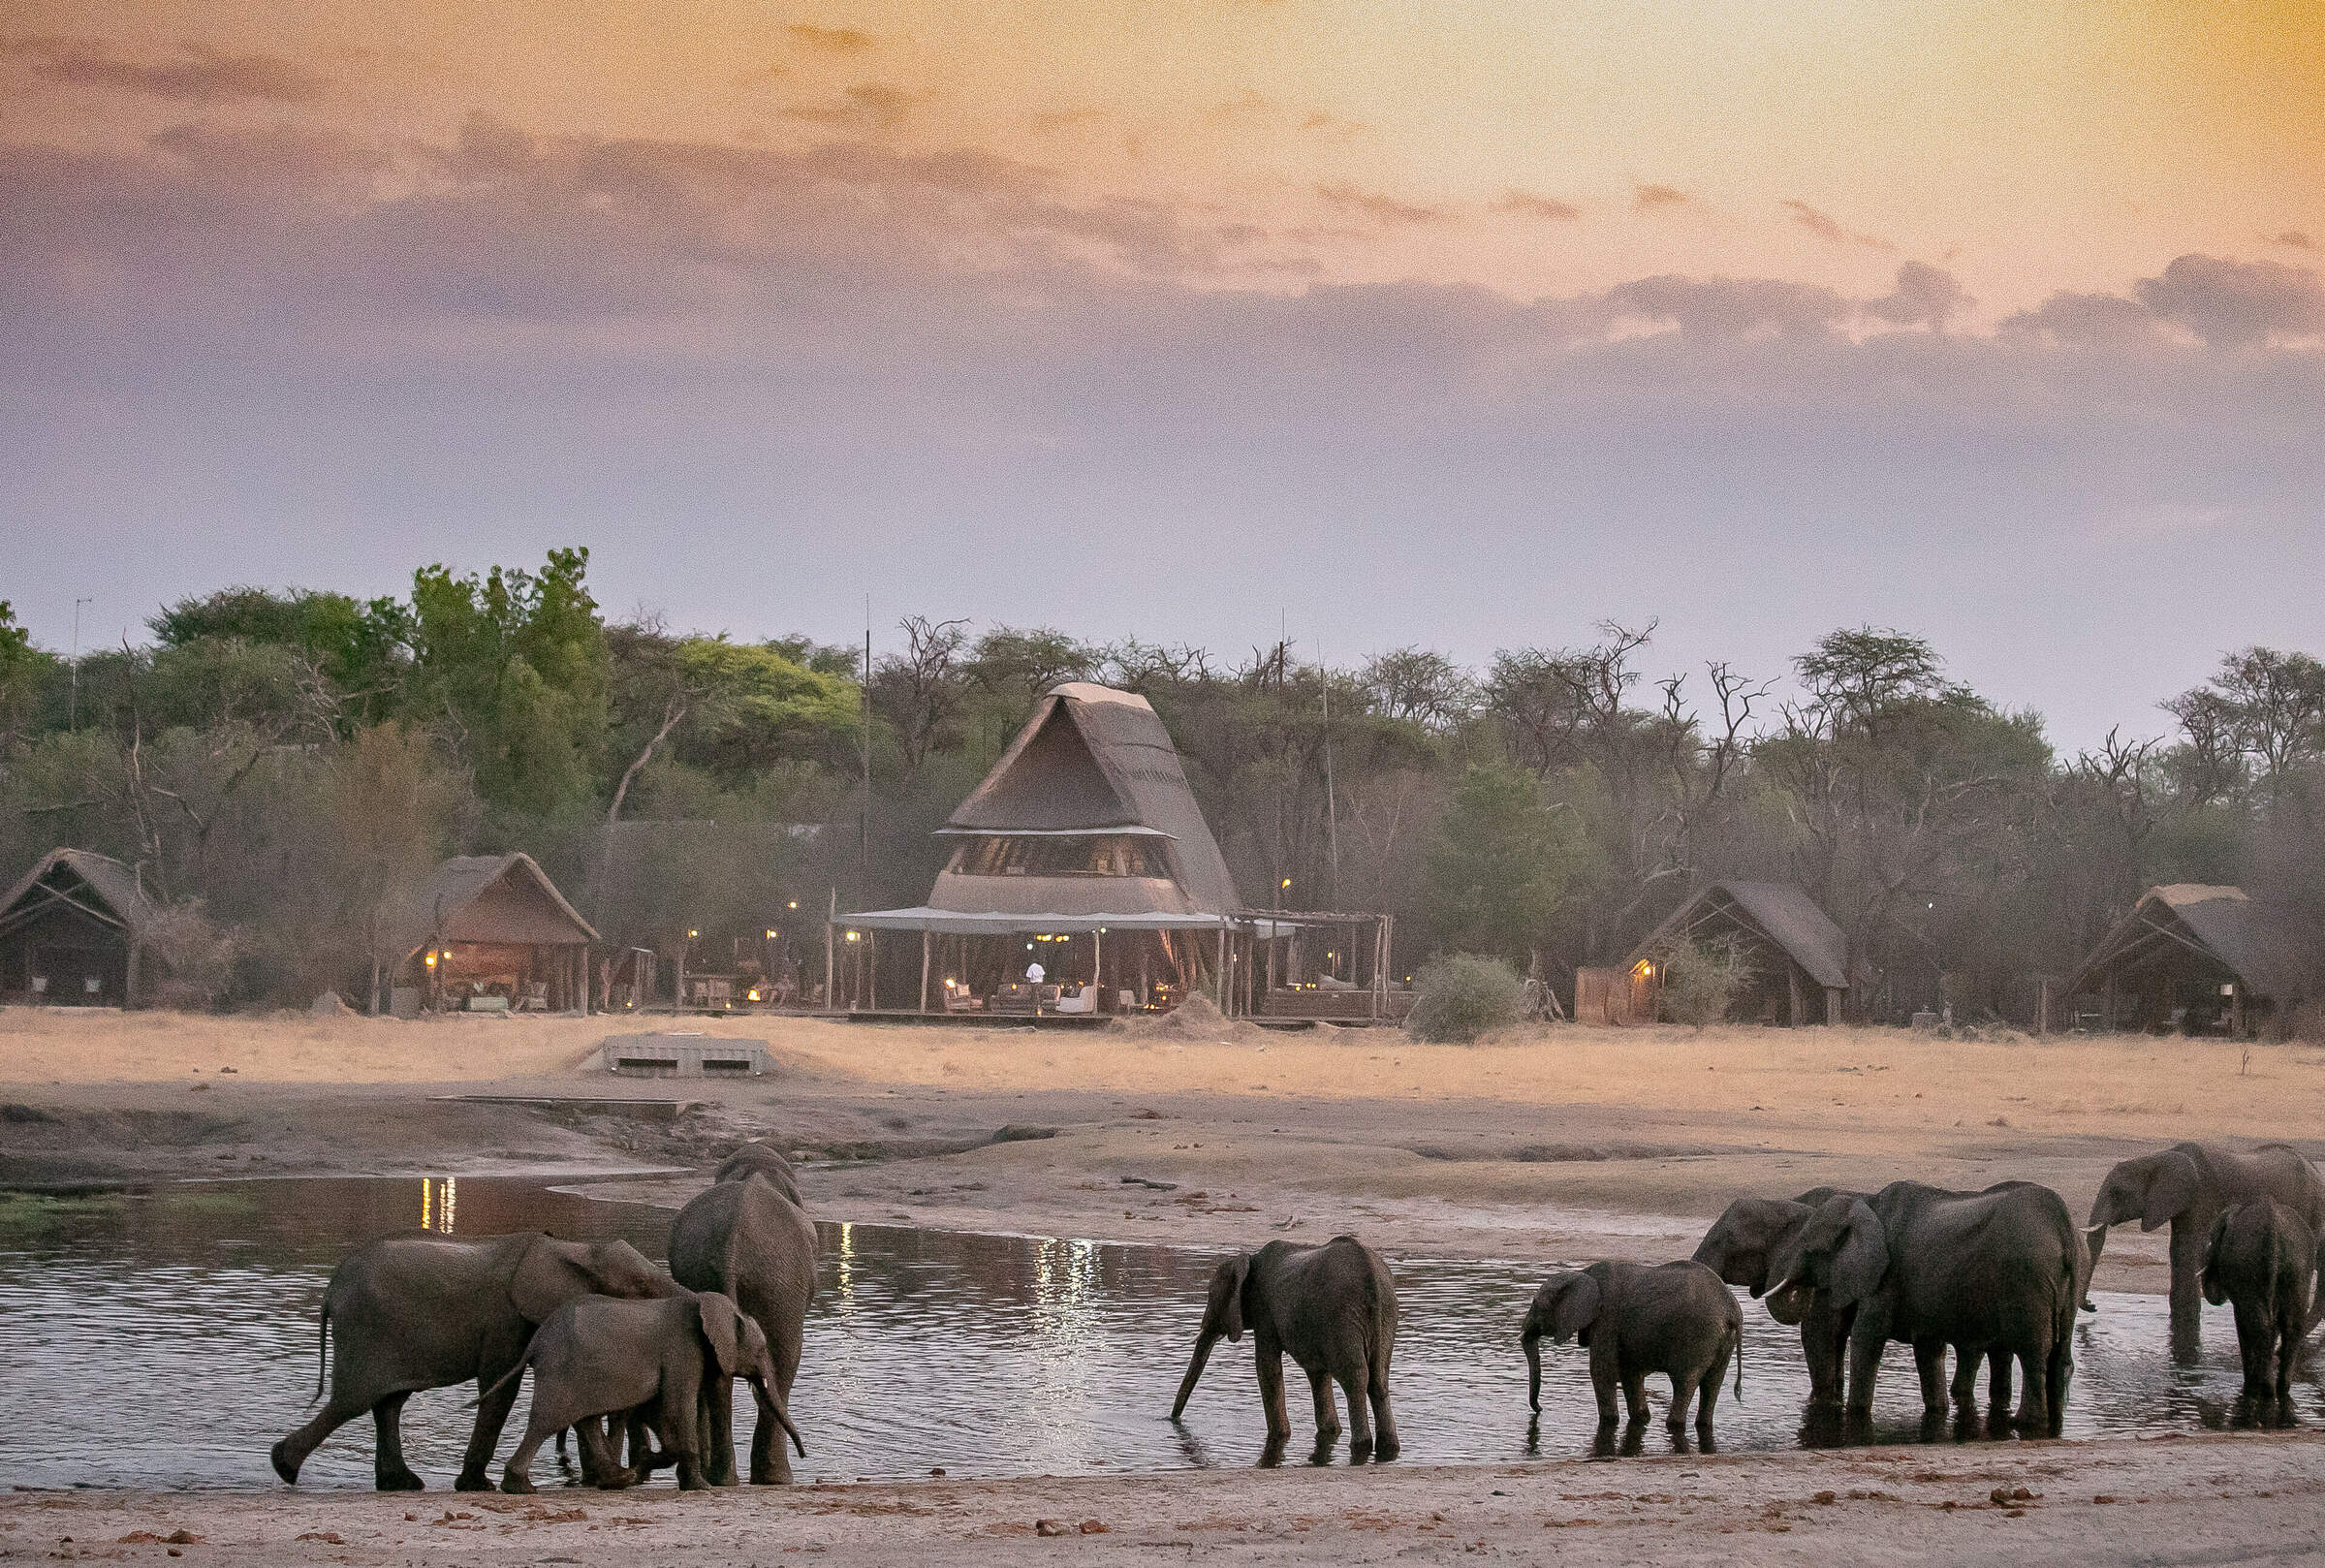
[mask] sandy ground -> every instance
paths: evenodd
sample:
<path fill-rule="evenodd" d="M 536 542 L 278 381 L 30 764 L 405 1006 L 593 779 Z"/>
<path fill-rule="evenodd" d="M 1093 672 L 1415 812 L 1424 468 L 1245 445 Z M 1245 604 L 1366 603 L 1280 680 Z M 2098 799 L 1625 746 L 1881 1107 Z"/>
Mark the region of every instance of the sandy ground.
<path fill-rule="evenodd" d="M 676 1205 L 735 1141 L 765 1135 L 808 1157 L 802 1187 L 821 1217 L 1219 1246 L 1356 1231 L 1389 1254 L 1573 1260 L 1684 1256 L 1730 1197 L 1911 1176 L 1969 1187 L 2015 1176 L 2049 1182 L 2079 1214 L 2114 1160 L 2180 1138 L 2285 1139 L 2325 1151 L 2325 1051 L 2174 1041 L 1950 1042 L 1877 1030 L 1544 1030 L 1470 1048 L 1418 1046 L 1386 1032 L 1161 1024 L 1085 1034 L 993 1027 L 872 1026 L 792 1019 L 689 1020 L 684 1027 L 770 1041 L 776 1071 L 752 1082 L 619 1081 L 588 1067 L 606 1034 L 645 1026 L 634 1019 L 208 1019 L 0 1012 L 0 1181 L 72 1183 L 199 1175 L 528 1171 L 597 1175 L 592 1190 Z M 56 1495 L 0 1496 L 0 1556 L 166 1557 L 171 1544 L 120 1538 L 192 1531 L 183 1555 L 239 1562 L 701 1561 L 1010 1562 L 1035 1552 L 1177 1560 L 1230 1551 L 1248 1562 L 1611 1559 L 1654 1562 L 1731 1552 L 1754 1562 L 2066 1560 L 2151 1563 L 2325 1560 L 2325 1442 L 2294 1434 L 1441 1469 L 1420 1467 L 813 1489 L 786 1495 L 546 1494 L 541 1498 Z M 2163 1239 L 2119 1230 L 2107 1249 L 2099 1289 L 2161 1290 Z M 1036 1520 L 1104 1522 L 1104 1533 L 1037 1536 Z M 1997 1508 L 1994 1485 L 2043 1494 Z"/>
<path fill-rule="evenodd" d="M 612 1495 L 561 1489 L 526 1498 L 444 1494 L 19 1494 L 0 1499 L 0 1558 L 359 1565 L 829 1563 L 838 1568 L 1081 1562 L 1390 1563 L 1889 1564 L 2282 1564 L 2325 1561 L 2325 1442 L 2313 1437 L 2181 1439 L 1434 1468 L 1402 1466 L 1190 1473 L 1153 1477 L 837 1487 L 682 1495 L 662 1488 Z"/>

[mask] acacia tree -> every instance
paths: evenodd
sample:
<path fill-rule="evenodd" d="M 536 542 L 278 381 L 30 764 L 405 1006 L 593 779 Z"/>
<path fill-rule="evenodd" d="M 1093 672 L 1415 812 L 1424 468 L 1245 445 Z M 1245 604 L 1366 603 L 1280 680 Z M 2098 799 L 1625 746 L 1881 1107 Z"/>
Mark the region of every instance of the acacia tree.
<path fill-rule="evenodd" d="M 1445 948 L 1524 961 L 1540 946 L 1588 854 L 1571 812 L 1544 801 L 1540 786 L 1524 771 L 1504 766 L 1472 764 L 1461 774 L 1427 858 L 1427 902 L 1437 940 Z"/>

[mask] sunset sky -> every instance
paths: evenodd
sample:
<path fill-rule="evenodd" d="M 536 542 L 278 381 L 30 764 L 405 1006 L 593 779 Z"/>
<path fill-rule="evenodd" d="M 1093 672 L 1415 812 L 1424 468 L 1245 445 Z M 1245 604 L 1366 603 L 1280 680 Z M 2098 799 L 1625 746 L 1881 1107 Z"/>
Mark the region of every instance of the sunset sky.
<path fill-rule="evenodd" d="M 469 569 L 586 542 L 607 608 L 750 637 L 797 629 L 833 640 L 913 612 L 1247 648 L 1278 627 L 1337 660 L 1416 642 L 1480 660 L 1498 645 L 1581 642 L 1599 618 L 1660 619 L 1657 669 L 1726 657 L 1769 674 L 1823 629 L 1866 620 L 1928 634 L 1980 690 L 2044 710 L 2066 744 L 2163 727 L 2152 706 L 2244 643 L 2325 645 L 2325 8 L 2312 3 L 1469 3 L 1279 0 L 1024 4 L 58 4 L 15 0 L 0 20 L 0 319 L 13 348 L 0 397 L 0 592 L 56 647 L 86 594 L 85 642 L 134 637 L 160 598 L 242 580 L 393 591 L 427 559 Z"/>

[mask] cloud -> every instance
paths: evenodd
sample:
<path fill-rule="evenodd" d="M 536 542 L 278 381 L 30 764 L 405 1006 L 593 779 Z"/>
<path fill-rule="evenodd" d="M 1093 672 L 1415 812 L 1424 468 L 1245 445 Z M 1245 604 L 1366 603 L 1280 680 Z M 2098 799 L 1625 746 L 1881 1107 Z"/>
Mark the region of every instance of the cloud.
<path fill-rule="evenodd" d="M 1660 275 L 1618 285 L 1602 296 L 1612 314 L 1677 323 L 1682 332 L 1719 339 L 1762 333 L 1788 336 L 1825 336 L 1855 311 L 1852 303 L 1831 288 L 1771 279 L 1694 278 L 1678 275 Z"/>
<path fill-rule="evenodd" d="M 84 38 L 36 37 L 0 41 L 0 56 L 16 59 L 34 74 L 60 84 L 133 92 L 178 102 L 205 103 L 251 100 L 301 105 L 321 99 L 330 81 L 325 76 L 283 56 L 264 53 L 232 54 L 192 42 L 181 44 L 174 55 L 130 57 L 104 41 Z"/>
<path fill-rule="evenodd" d="M 1546 221 L 1572 222 L 1581 219 L 1581 209 L 1563 201 L 1512 188 L 1494 205 L 1494 210 Z"/>
<path fill-rule="evenodd" d="M 864 82 L 848 87 L 836 103 L 792 106 L 783 111 L 789 117 L 831 126 L 879 132 L 896 129 L 928 95 L 909 93 L 899 88 L 877 82 Z"/>
<path fill-rule="evenodd" d="M 2243 262 L 2191 252 L 2175 259 L 2158 277 L 2140 280 L 2133 290 L 2138 298 L 2159 317 L 2182 324 L 2215 346 L 2246 347 L 2261 344 L 2274 335 L 2304 336 L 2325 331 L 2325 286 L 2314 271 L 2273 262 Z"/>
<path fill-rule="evenodd" d="M 1865 303 L 1867 314 L 1900 327 L 1925 326 L 1933 331 L 1943 331 L 1950 318 L 1975 302 L 1950 271 L 1916 261 L 1908 261 L 1900 267 L 1892 294 Z"/>
<path fill-rule="evenodd" d="M 1298 127 L 1304 132 L 1327 136 L 1336 141 L 1344 141 L 1367 132 L 1372 128 L 1364 122 L 1348 120 L 1323 110 L 1315 110 L 1303 116 Z"/>
<path fill-rule="evenodd" d="M 1696 200 L 1689 194 L 1667 184 L 1653 183 L 1640 183 L 1635 186 L 1634 199 L 1634 210 L 1646 211 L 1691 204 Z"/>
<path fill-rule="evenodd" d="M 2138 301 L 2116 295 L 2060 291 L 2052 295 L 2039 307 L 2010 315 L 1997 324 L 1996 332 L 2004 337 L 2032 336 L 2074 347 L 2126 347 L 2161 341 L 2160 326 L 2153 312 Z"/>
<path fill-rule="evenodd" d="M 2300 250 L 2312 251 L 2320 248 L 2315 240 L 2304 231 L 2285 231 L 2271 237 L 2271 243 Z"/>
<path fill-rule="evenodd" d="M 1255 89 L 1247 88 L 1235 98 L 1214 106 L 1209 111 L 1207 117 L 1214 122 L 1227 123 L 1272 116 L 1277 110 L 1277 105 Z"/>
<path fill-rule="evenodd" d="M 803 47 L 828 53 L 850 55 L 865 53 L 875 48 L 879 42 L 873 35 L 853 27 L 830 28 L 804 22 L 792 24 L 786 29 L 795 42 Z"/>
<path fill-rule="evenodd" d="M 1894 252 L 1896 245 L 1877 237 L 1845 230 L 1835 218 L 1802 201 L 1786 199 L 1778 204 L 1788 212 L 1796 223 L 1833 243 L 1858 245 L 1883 252 Z"/>
<path fill-rule="evenodd" d="M 1036 131 L 1045 134 L 1104 120 L 1108 117 L 1108 111 L 1102 109 L 1085 107 L 1053 111 L 1036 112 L 1028 116 L 1028 124 Z"/>
<path fill-rule="evenodd" d="M 1348 183 L 1320 183 L 1314 188 L 1318 197 L 1332 206 L 1362 215 L 1383 225 L 1405 226 L 1449 222 L 1449 214 L 1441 207 L 1409 204 L 1381 193 L 1367 191 Z"/>

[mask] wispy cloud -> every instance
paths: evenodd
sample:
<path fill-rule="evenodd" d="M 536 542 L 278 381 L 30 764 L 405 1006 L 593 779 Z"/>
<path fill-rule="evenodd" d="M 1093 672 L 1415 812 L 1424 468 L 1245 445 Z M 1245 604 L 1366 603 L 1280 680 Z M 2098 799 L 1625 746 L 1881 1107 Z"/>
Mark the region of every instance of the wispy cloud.
<path fill-rule="evenodd" d="M 1315 188 L 1317 196 L 1329 204 L 1340 209 L 1361 214 L 1384 225 L 1420 225 L 1446 222 L 1450 216 L 1443 208 L 1407 203 L 1378 192 L 1367 191 L 1348 183 L 1320 183 Z"/>
<path fill-rule="evenodd" d="M 783 110 L 789 117 L 826 125 L 885 132 L 898 127 L 927 95 L 915 94 L 879 82 L 864 82 L 848 87 L 836 103 L 793 106 Z"/>
<path fill-rule="evenodd" d="M 1036 112 L 1028 116 L 1028 124 L 1037 132 L 1048 133 L 1101 121 L 1108 117 L 1108 111 L 1102 109 L 1085 107 L 1053 111 Z"/>
<path fill-rule="evenodd" d="M 1494 204 L 1494 210 L 1539 220 L 1557 222 L 1572 222 L 1582 217 L 1581 208 L 1563 201 L 1525 191 L 1511 189 Z"/>
<path fill-rule="evenodd" d="M 1894 252 L 1896 247 L 1893 243 L 1875 236 L 1847 230 L 1834 217 L 1804 202 L 1794 199 L 1785 199 L 1779 204 L 1796 223 L 1831 242 L 1838 244 L 1854 244 L 1886 253 Z"/>
<path fill-rule="evenodd" d="M 0 54 L 59 84 L 132 92 L 174 101 L 211 103 L 242 99 L 302 105 L 321 99 L 329 83 L 327 77 L 284 56 L 262 53 L 233 54 L 191 42 L 180 45 L 174 54 L 129 55 L 102 41 L 84 38 L 32 37 L 0 41 Z"/>
<path fill-rule="evenodd" d="M 1695 199 L 1687 193 L 1666 183 L 1640 183 L 1635 186 L 1633 209 L 1641 211 L 1663 209 L 1694 203 Z"/>
<path fill-rule="evenodd" d="M 2317 241 L 2304 231 L 2285 231 L 2271 236 L 2271 242 L 2279 246 L 2312 252 L 2320 248 Z"/>
<path fill-rule="evenodd" d="M 2159 277 L 2141 280 L 2135 287 L 2136 297 L 2158 316 L 2180 323 L 2215 345 L 2241 347 L 2259 345 L 2275 335 L 2302 337 L 2325 331 L 2325 285 L 2314 270 L 2273 262 L 2245 262 L 2192 253 L 2173 260 Z"/>
<path fill-rule="evenodd" d="M 878 41 L 873 35 L 853 27 L 827 27 L 804 22 L 791 24 L 787 30 L 796 43 L 806 48 L 833 54 L 854 55 L 868 52 L 877 47 Z"/>
<path fill-rule="evenodd" d="M 1865 312 L 1877 319 L 1900 327 L 1926 326 L 1932 331 L 1943 331 L 1949 320 L 1975 302 L 1950 271 L 1917 261 L 1907 261 L 1900 267 L 1892 294 L 1865 302 Z"/>

